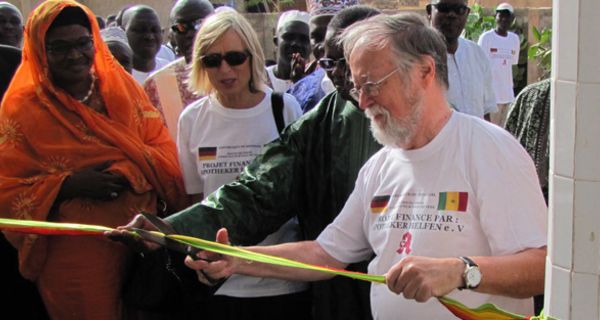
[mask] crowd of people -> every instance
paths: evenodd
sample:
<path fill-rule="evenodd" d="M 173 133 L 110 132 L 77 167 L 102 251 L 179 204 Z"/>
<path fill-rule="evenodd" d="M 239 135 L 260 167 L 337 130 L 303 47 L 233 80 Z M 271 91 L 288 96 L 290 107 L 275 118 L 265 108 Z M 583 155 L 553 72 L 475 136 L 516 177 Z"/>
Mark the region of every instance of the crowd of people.
<path fill-rule="evenodd" d="M 268 67 L 258 35 L 243 15 L 228 7 L 215 7 L 207 0 L 177 0 L 171 8 L 167 42 L 156 10 L 146 5 L 127 6 L 105 20 L 74 0 L 47 0 L 33 10 L 26 22 L 17 7 L 0 1 L 0 217 L 100 225 L 117 228 L 103 236 L 49 236 L 4 232 L 2 251 L 16 263 L 4 272 L 18 293 L 13 298 L 40 302 L 28 310 L 32 319 L 157 319 L 194 318 L 223 319 L 453 319 L 435 297 L 450 296 L 472 307 L 491 302 L 513 313 L 534 314 L 532 297 L 543 293 L 546 249 L 548 145 L 548 83 L 528 88 L 515 99 L 510 69 L 518 62 L 519 45 L 510 29 L 515 9 L 506 2 L 496 8 L 496 28 L 483 34 L 477 43 L 461 38 L 470 10 L 466 0 L 433 0 L 424 8 L 426 14 L 385 14 L 375 8 L 343 0 L 311 2 L 310 12 L 292 10 L 281 13 L 272 37 L 277 49 L 276 62 Z M 131 228 L 156 229 L 141 212 L 159 217 L 176 232 L 314 264 L 385 275 L 387 284 L 371 284 L 314 272 L 272 266 L 202 251 L 193 257 L 167 253 L 159 259 L 148 259 L 160 246 L 132 235 Z M 135 260 L 170 274 L 179 281 L 196 284 L 178 292 L 180 303 L 163 307 L 135 305 L 123 297 L 131 274 L 141 272 Z M 158 272 L 142 280 L 151 283 L 162 273 Z M 17 262 L 22 281 L 16 282 Z"/>

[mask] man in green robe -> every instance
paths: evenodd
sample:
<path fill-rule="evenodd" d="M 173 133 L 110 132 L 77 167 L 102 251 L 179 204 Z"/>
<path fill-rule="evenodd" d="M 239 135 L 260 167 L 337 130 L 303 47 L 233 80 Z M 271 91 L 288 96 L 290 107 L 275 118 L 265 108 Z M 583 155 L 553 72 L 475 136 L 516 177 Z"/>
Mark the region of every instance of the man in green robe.
<path fill-rule="evenodd" d="M 342 10 L 332 20 L 328 28 L 325 55 L 331 61 L 327 71 L 337 90 L 324 98 L 315 108 L 284 130 L 278 139 L 264 147 L 261 154 L 242 172 L 237 180 L 221 187 L 203 201 L 165 219 L 181 234 L 212 240 L 219 228 L 224 227 L 230 230 L 232 245 L 250 245 L 258 243 L 291 218 L 297 217 L 304 240 L 314 240 L 320 233 L 340 212 L 353 189 L 359 170 L 368 159 L 382 147 L 371 135 L 369 121 L 347 92 L 353 87 L 348 80 L 349 72 L 343 60 L 343 49 L 335 44 L 334 37 L 350 24 L 379 13 L 375 8 L 357 6 Z M 314 319 L 371 319 L 369 296 L 370 283 L 339 277 L 326 281 L 311 283 Z M 366 272 L 368 261 L 348 266 L 350 270 Z"/>

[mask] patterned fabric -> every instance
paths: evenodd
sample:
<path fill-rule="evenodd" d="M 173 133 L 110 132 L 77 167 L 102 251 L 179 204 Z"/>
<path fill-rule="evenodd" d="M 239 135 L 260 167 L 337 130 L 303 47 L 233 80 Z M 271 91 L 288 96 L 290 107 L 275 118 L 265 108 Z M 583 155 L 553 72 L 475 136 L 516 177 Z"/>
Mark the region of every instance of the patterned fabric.
<path fill-rule="evenodd" d="M 309 111 L 326 95 L 321 86 L 321 82 L 326 75 L 326 72 L 321 68 L 317 68 L 314 72 L 306 76 L 291 86 L 286 92 L 294 96 L 299 103 L 304 114 Z"/>
<path fill-rule="evenodd" d="M 308 10 L 312 16 L 328 14 L 335 14 L 341 10 L 347 7 L 360 4 L 359 0 L 307 0 L 307 6 Z"/>
<path fill-rule="evenodd" d="M 514 135 L 524 147 L 533 159 L 544 194 L 547 200 L 549 160 L 549 134 L 550 112 L 550 79 L 548 79 L 528 86 L 517 96 L 516 100 L 508 114 L 508 119 L 506 123 L 506 129 Z"/>
<path fill-rule="evenodd" d="M 203 96 L 194 94 L 187 86 L 187 81 L 189 73 L 189 68 L 184 58 L 179 58 L 168 65 L 149 76 L 144 83 L 144 89 L 149 98 L 151 103 L 160 111 L 163 119 L 172 137 L 175 139 L 177 134 L 177 125 L 179 116 L 185 107 L 201 98 Z"/>
<path fill-rule="evenodd" d="M 13 79 L 0 109 L 0 204 L 2 217 L 23 219 L 63 221 L 102 224 L 114 226 L 127 222 L 133 211 L 157 206 L 150 201 L 159 197 L 168 203 L 169 208 L 177 210 L 187 205 L 178 163 L 175 145 L 161 121 L 159 112 L 150 104 L 143 91 L 129 74 L 115 62 L 101 38 L 94 14 L 87 8 L 73 1 L 50 0 L 43 3 L 32 13 L 26 27 L 22 62 Z M 57 15 L 65 8 L 72 6 L 81 8 L 89 18 L 95 43 L 94 67 L 98 87 L 107 111 L 107 115 L 95 111 L 75 99 L 52 83 L 47 66 L 44 40 L 47 30 Z M 107 170 L 125 177 L 131 185 L 132 191 L 112 202 L 78 199 L 67 200 L 54 208 L 55 200 L 65 179 L 74 172 L 108 162 L 112 163 Z M 7 237 L 19 251 L 20 269 L 24 276 L 35 280 L 44 268 L 49 238 L 26 236 L 8 233 Z"/>

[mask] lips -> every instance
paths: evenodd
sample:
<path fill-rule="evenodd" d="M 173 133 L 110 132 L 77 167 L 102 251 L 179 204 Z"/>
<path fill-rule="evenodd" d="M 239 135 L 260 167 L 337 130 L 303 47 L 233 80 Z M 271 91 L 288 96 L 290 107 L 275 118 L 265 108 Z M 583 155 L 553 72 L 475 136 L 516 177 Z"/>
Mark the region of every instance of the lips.
<path fill-rule="evenodd" d="M 231 87 L 232 86 L 236 83 L 237 79 L 233 78 L 234 79 L 223 79 L 219 81 L 222 84 L 227 87 Z"/>

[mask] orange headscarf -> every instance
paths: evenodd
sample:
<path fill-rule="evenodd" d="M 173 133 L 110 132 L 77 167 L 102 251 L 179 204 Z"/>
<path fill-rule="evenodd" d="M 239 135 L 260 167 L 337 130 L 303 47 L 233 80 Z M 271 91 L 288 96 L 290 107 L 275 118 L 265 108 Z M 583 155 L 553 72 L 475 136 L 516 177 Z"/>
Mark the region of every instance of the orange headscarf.
<path fill-rule="evenodd" d="M 108 169 L 127 178 L 136 194 L 153 191 L 166 202 L 171 212 L 182 209 L 187 203 L 175 145 L 161 120 L 159 112 L 152 106 L 142 89 L 135 81 L 116 61 L 101 38 L 95 16 L 88 8 L 74 1 L 49 0 L 43 3 L 33 11 L 26 24 L 22 63 L 18 69 L 4 97 L 0 110 L 0 216 L 23 219 L 48 220 L 57 195 L 65 178 L 74 172 L 110 161 L 114 164 Z M 93 67 L 108 116 L 99 113 L 81 103 L 53 84 L 47 65 L 45 42 L 46 32 L 59 13 L 65 8 L 72 6 L 79 7 L 84 11 L 90 22 L 95 51 Z M 20 250 L 21 269 L 28 278 L 35 277 L 35 270 L 26 271 L 24 265 L 36 246 L 43 246 L 42 238 L 17 236 L 9 233 L 8 238 Z M 41 250 L 35 249 L 36 255 Z"/>

